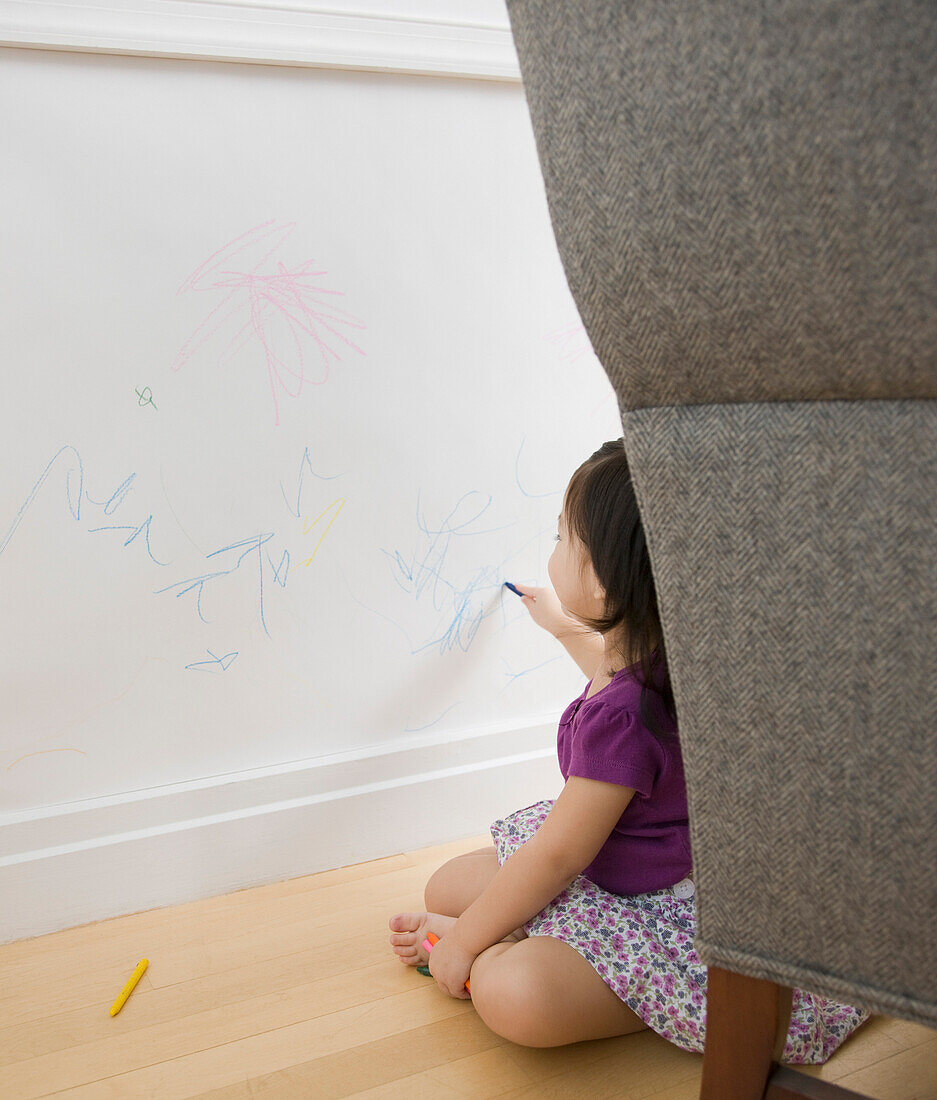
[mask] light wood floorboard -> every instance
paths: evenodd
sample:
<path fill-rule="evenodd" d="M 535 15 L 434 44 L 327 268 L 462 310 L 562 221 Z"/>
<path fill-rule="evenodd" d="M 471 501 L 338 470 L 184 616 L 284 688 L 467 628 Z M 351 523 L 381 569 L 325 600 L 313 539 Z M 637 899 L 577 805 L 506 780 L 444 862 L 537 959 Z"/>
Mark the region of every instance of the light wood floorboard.
<path fill-rule="evenodd" d="M 12 1100 L 57 1096 L 80 1100 L 152 1098 L 156 1100 L 232 1100 L 363 1097 L 375 1100 L 538 1097 L 640 1100 L 697 1100 L 702 1056 L 684 1052 L 651 1032 L 545 1050 L 518 1047 L 489 1031 L 468 1002 L 446 997 L 430 979 L 399 963 L 388 945 L 388 918 L 397 911 L 422 909 L 423 886 L 433 870 L 448 859 L 491 842 L 484 836 L 165 909 L 151 910 L 0 947 L 0 1098 Z M 873 1017 L 823 1067 L 801 1067 L 803 1072 L 847 1086 L 876 1100 L 937 1100 L 937 1031 L 886 1017 Z M 110 1005 L 141 957 L 150 959 L 147 972 L 117 1018 L 108 1016 Z"/>

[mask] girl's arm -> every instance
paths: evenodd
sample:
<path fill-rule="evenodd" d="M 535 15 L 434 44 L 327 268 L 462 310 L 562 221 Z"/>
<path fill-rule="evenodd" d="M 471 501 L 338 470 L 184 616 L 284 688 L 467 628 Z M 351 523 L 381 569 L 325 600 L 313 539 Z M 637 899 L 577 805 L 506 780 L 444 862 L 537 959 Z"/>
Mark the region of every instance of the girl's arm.
<path fill-rule="evenodd" d="M 523 602 L 533 620 L 560 641 L 586 676 L 592 679 L 605 655 L 605 644 L 602 635 L 590 629 L 564 611 L 552 587 L 539 588 L 527 585 L 514 584 L 523 595 Z"/>
<path fill-rule="evenodd" d="M 484 892 L 463 913 L 449 933 L 468 954 L 477 956 L 531 919 L 561 893 L 578 874 L 594 860 L 635 793 L 633 788 L 570 776 L 543 825 L 526 843 L 506 860 Z"/>

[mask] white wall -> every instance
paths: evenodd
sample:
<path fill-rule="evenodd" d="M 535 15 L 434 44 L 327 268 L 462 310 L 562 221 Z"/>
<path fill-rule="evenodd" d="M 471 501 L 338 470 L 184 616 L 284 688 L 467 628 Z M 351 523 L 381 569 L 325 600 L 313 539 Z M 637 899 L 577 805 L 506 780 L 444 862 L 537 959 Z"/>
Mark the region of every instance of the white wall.
<path fill-rule="evenodd" d="M 0 120 L 4 194 L 0 219 L 0 292 L 8 318 L 0 337 L 5 384 L 0 417 L 0 551 L 5 719 L 0 730 L 0 942 L 485 832 L 493 817 L 559 792 L 555 718 L 584 680 L 557 644 L 534 626 L 502 580 L 542 582 L 566 478 L 603 440 L 620 435 L 613 394 L 581 328 L 556 252 L 521 84 L 487 74 L 417 75 L 314 62 L 267 65 L 38 48 L 0 49 Z"/>

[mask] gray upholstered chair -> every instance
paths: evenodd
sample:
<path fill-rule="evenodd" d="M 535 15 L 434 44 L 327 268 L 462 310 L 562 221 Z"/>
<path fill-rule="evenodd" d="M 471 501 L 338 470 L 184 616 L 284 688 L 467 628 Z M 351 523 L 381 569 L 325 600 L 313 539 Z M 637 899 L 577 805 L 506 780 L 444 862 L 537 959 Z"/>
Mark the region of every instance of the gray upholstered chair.
<path fill-rule="evenodd" d="M 588 335 L 619 396 L 624 436 L 654 567 L 683 748 L 698 901 L 696 951 L 709 969 L 702 1096 L 715 1100 L 845 1093 L 778 1064 L 794 987 L 874 1012 L 937 1026 L 937 189 L 937 5 L 931 0 L 507 0 L 559 254 Z"/>

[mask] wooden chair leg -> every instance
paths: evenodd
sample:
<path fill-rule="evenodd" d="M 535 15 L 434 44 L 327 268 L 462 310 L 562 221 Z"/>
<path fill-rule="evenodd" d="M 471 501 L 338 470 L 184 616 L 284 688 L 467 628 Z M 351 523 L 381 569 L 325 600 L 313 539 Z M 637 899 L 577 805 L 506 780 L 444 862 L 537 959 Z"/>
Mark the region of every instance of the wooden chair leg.
<path fill-rule="evenodd" d="M 707 972 L 707 1020 L 700 1100 L 762 1100 L 768 1080 L 780 1057 L 780 1050 L 775 1057 L 776 1035 L 781 1030 L 781 1050 L 789 1023 L 792 991 L 773 982 L 753 978 L 710 965 Z M 781 1004 L 781 992 L 786 989 L 786 1006 Z M 783 1014 L 783 1032 L 780 1018 Z"/>
<path fill-rule="evenodd" d="M 788 987 L 710 966 L 707 973 L 707 1021 L 700 1100 L 869 1100 L 862 1095 L 780 1065 L 789 1026 L 793 991 Z"/>

